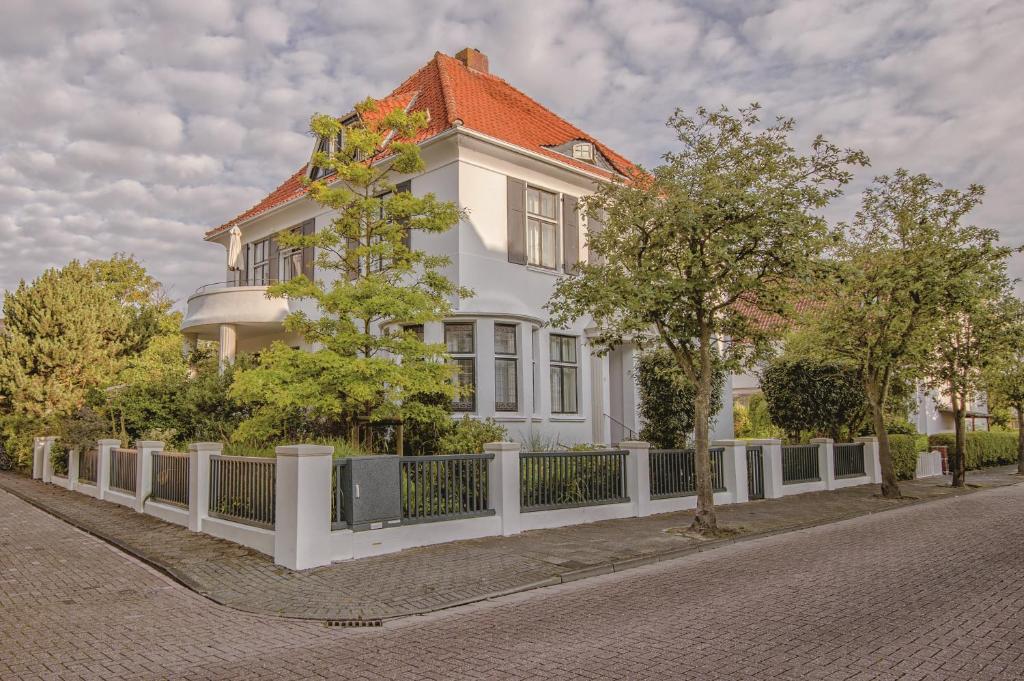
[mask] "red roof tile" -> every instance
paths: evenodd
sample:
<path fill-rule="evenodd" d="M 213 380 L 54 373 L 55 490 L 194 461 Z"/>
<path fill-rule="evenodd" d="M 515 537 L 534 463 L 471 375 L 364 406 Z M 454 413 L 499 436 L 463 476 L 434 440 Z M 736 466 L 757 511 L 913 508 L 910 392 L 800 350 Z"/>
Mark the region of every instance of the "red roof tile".
<path fill-rule="evenodd" d="M 463 127 L 599 176 L 612 177 L 603 169 L 571 158 L 546 147 L 560 145 L 576 139 L 591 141 L 620 175 L 632 175 L 635 166 L 622 156 L 555 114 L 497 76 L 471 69 L 453 57 L 437 52 L 431 60 L 408 78 L 383 100 L 378 110 L 386 113 L 396 106 L 407 107 L 412 103 L 411 111 L 426 110 L 430 116 L 430 124 L 411 141 L 422 142 L 452 127 Z M 264 199 L 238 216 L 206 234 L 208 238 L 303 195 L 308 190 L 303 183 L 308 163 Z"/>

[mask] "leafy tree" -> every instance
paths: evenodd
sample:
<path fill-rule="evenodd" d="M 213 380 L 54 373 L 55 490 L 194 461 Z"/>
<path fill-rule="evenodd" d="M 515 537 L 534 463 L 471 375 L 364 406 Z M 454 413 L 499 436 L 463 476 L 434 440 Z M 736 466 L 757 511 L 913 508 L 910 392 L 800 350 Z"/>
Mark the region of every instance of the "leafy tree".
<path fill-rule="evenodd" d="M 866 415 L 865 402 L 861 381 L 855 370 L 833 362 L 822 362 L 801 358 L 794 359 L 780 358 L 769 363 L 761 374 L 761 386 L 772 422 L 782 428 L 792 440 L 798 440 L 801 431 L 825 433 L 837 441 L 844 427 L 849 433 L 857 433 Z"/>
<path fill-rule="evenodd" d="M 336 278 L 320 277 L 314 282 L 303 276 L 271 287 L 268 295 L 313 300 L 320 313 L 315 320 L 302 312 L 293 313 L 284 322 L 286 330 L 299 333 L 318 350 L 308 352 L 293 350 L 278 342 L 262 355 L 259 368 L 238 372 L 232 392 L 239 399 L 259 405 L 254 417 L 268 433 L 280 415 L 300 412 L 311 419 L 339 424 L 355 434 L 359 420 L 374 422 L 394 419 L 429 422 L 447 419 L 456 390 L 443 346 L 424 342 L 412 331 L 388 331 L 391 323 L 421 324 L 440 320 L 451 313 L 451 298 L 470 296 L 471 292 L 450 282 L 440 271 L 450 259 L 410 248 L 409 232 L 441 233 L 458 223 L 461 214 L 455 203 L 438 200 L 433 194 L 418 196 L 396 190 L 395 177 L 416 174 L 425 168 L 417 145 L 409 141 L 427 126 L 426 112 L 407 113 L 399 107 L 385 112 L 371 98 L 356 106 L 360 121 L 343 129 L 341 121 L 323 114 L 312 117 L 311 130 L 323 140 L 344 139 L 334 152 L 316 154 L 313 163 L 331 174 L 310 184 L 309 197 L 338 214 L 328 227 L 313 235 L 279 234 L 276 239 L 285 247 L 315 247 L 317 270 L 336 273 Z M 446 395 L 443 406 L 417 396 Z"/>
<path fill-rule="evenodd" d="M 952 290 L 943 307 L 944 315 L 939 327 L 929 375 L 929 385 L 941 388 L 949 398 L 953 412 L 956 443 L 952 465 L 952 486 L 959 487 L 965 486 L 966 466 L 966 416 L 968 405 L 983 387 L 985 369 L 1014 339 L 1008 334 L 1013 328 L 1011 323 L 1014 315 L 1020 314 L 1019 301 L 1010 297 L 1008 280 L 1005 274 L 1005 262 L 1009 250 L 993 249 L 989 254 L 988 271 L 981 270 L 974 280 L 961 280 L 961 285 Z"/>
<path fill-rule="evenodd" d="M 61 269 L 49 269 L 29 285 L 22 281 L 16 290 L 7 294 L 4 300 L 5 327 L 0 337 L 0 389 L 12 411 L 31 417 L 41 424 L 54 422 L 84 406 L 89 391 L 108 384 L 116 374 L 129 344 L 130 318 L 98 278 L 93 267 L 73 261 Z"/>
<path fill-rule="evenodd" d="M 990 404 L 1010 408 L 1015 412 L 1017 424 L 1018 440 L 1017 447 L 1018 451 L 1017 470 L 1018 475 L 1024 475 L 1024 319 L 1021 314 L 1022 303 L 1016 301 L 1009 304 L 1017 308 L 1011 316 L 1006 335 L 1009 340 L 983 369 L 983 385 L 987 392 Z M 961 451 L 966 451 L 966 443 Z"/>
<path fill-rule="evenodd" d="M 627 340 L 643 345 L 654 342 L 667 348 L 688 380 L 695 384 L 694 422 L 698 504 L 692 530 L 716 533 L 709 450 L 709 426 L 715 373 L 749 362 L 752 348 L 761 348 L 778 331 L 753 322 L 754 313 L 787 315 L 790 301 L 817 269 L 815 262 L 827 242 L 828 228 L 818 213 L 852 179 L 848 166 L 867 162 L 862 152 L 841 149 L 818 136 L 808 154 L 797 153 L 789 141 L 795 121 L 783 118 L 760 130 L 756 104 L 734 114 L 723 108 L 714 112 L 700 107 L 692 117 L 679 110 L 668 120 L 682 147 L 663 156 L 665 162 L 649 175 L 637 175 L 629 183 L 608 182 L 583 202 L 587 218 L 604 222 L 604 230 L 590 232 L 587 245 L 594 261 L 581 266 L 576 273 L 560 280 L 549 306 L 554 324 L 562 326 L 588 314 L 596 323 L 595 347 L 605 351 Z"/>
<path fill-rule="evenodd" d="M 681 448 L 687 445 L 694 428 L 695 389 L 667 350 L 658 348 L 642 353 L 637 363 L 637 379 L 640 401 L 640 413 L 644 423 L 639 436 L 659 448 Z M 720 370 L 714 378 L 713 399 L 710 413 L 717 413 L 721 407 L 721 394 L 724 377 Z"/>
<path fill-rule="evenodd" d="M 940 333 L 947 301 L 958 298 L 966 282 L 973 281 L 979 269 L 984 270 L 1001 250 L 996 244 L 998 232 L 963 224 L 964 217 L 977 205 L 984 190 L 975 184 L 964 192 L 944 188 L 926 175 L 913 175 L 901 169 L 891 176 L 881 176 L 863 193 L 862 206 L 833 251 L 834 276 L 829 277 L 820 290 L 821 305 L 814 310 L 806 341 L 821 359 L 833 358 L 854 366 L 861 377 L 873 427 L 879 441 L 879 454 L 883 478 L 880 491 L 886 498 L 899 498 L 900 492 L 892 461 L 884 413 L 895 377 L 924 380 Z"/>

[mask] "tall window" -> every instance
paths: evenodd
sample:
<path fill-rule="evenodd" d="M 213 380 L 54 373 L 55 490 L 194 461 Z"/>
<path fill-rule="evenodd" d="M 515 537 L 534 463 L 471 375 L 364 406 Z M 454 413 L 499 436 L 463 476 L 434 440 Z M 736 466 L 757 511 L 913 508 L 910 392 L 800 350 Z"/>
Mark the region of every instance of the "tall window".
<path fill-rule="evenodd" d="M 495 411 L 515 412 L 519 410 L 518 401 L 517 381 L 518 373 L 517 330 L 516 324 L 494 324 L 495 354 Z"/>
<path fill-rule="evenodd" d="M 556 194 L 528 186 L 527 191 L 527 256 L 528 264 L 552 269 L 556 268 L 557 258 L 557 198 Z"/>
<path fill-rule="evenodd" d="M 280 265 L 281 281 L 289 281 L 297 277 L 303 273 L 303 248 L 289 248 L 280 250 L 281 261 Z M 293 234 L 301 235 L 301 228 L 292 229 Z"/>
<path fill-rule="evenodd" d="M 551 409 L 553 414 L 574 414 L 578 412 L 577 398 L 578 390 L 578 371 L 576 338 L 571 336 L 557 335 L 551 334 L 550 339 L 550 371 L 551 393 Z"/>
<path fill-rule="evenodd" d="M 254 242 L 251 246 L 251 269 L 249 285 L 260 286 L 269 284 L 269 239 L 264 239 Z"/>
<path fill-rule="evenodd" d="M 452 407 L 454 411 L 475 411 L 475 323 L 445 323 L 444 328 L 444 334 L 447 351 L 451 358 L 451 362 L 458 370 L 455 379 L 455 384 L 462 389 L 462 394 L 455 398 Z"/>

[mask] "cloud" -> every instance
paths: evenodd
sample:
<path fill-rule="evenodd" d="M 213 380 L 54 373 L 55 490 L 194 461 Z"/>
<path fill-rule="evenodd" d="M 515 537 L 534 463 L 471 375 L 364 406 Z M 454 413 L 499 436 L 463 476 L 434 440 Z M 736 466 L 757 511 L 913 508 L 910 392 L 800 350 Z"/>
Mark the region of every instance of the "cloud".
<path fill-rule="evenodd" d="M 1022 183 L 1024 84 L 1018 73 L 1024 60 L 1024 6 L 1014 2 L 926 0 L 912 5 L 869 0 L 752 2 L 583 0 L 465 3 L 460 0 L 300 1 L 156 0 L 142 4 L 120 0 L 7 0 L 0 4 L 0 240 L 5 265 L 0 271 L 0 289 L 74 258 L 107 257 L 115 251 L 134 251 L 178 297 L 222 276 L 223 251 L 202 241 L 202 233 L 251 205 L 298 168 L 309 156 L 308 117 L 314 111 L 342 112 L 367 95 L 384 95 L 438 50 L 451 54 L 468 44 L 487 52 L 494 72 L 629 157 L 651 166 L 674 141 L 663 122 L 675 107 L 763 104 L 766 118 L 779 113 L 796 116 L 801 145 L 820 132 L 845 146 L 862 147 L 873 159 L 846 196 L 828 210 L 833 219 L 848 218 L 871 175 L 901 167 L 932 174 L 952 187 L 981 181 L 989 190 L 974 222 L 999 228 L 1009 243 L 1024 243 Z M 1014 274 L 1024 275 L 1021 261 L 1014 261 Z"/>

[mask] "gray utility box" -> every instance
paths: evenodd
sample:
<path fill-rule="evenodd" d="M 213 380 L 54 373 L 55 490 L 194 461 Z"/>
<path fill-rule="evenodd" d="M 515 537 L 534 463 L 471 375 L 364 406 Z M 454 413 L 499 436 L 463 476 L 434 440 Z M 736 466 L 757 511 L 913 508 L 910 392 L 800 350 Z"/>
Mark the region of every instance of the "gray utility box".
<path fill-rule="evenodd" d="M 342 469 L 342 479 L 345 517 L 353 531 L 376 529 L 399 525 L 401 521 L 401 498 L 400 457 L 392 455 L 373 455 L 347 458 L 347 464 Z"/>

